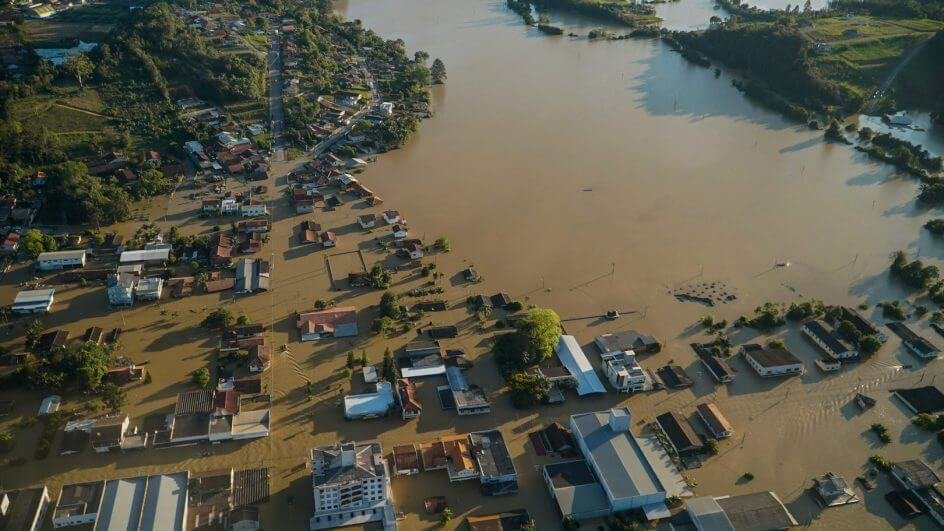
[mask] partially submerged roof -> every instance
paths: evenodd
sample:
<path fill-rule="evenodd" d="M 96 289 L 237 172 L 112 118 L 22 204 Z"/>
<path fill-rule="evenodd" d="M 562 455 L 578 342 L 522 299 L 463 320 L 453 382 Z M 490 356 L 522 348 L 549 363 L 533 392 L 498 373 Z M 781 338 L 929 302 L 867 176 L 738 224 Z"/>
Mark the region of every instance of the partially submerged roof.
<path fill-rule="evenodd" d="M 750 494 L 726 497 L 716 499 L 737 531 L 765 531 L 790 528 L 799 524 L 775 493 L 768 491 Z"/>
<path fill-rule="evenodd" d="M 735 531 L 735 528 L 718 502 L 712 497 L 707 496 L 691 499 L 686 502 L 686 509 L 696 528 L 701 529 L 715 531 Z"/>

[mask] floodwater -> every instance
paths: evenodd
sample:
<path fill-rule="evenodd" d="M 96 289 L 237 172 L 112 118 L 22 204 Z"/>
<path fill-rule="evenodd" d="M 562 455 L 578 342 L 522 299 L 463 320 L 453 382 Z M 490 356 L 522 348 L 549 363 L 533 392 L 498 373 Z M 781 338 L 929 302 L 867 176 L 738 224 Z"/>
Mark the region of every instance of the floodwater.
<path fill-rule="evenodd" d="M 929 112 L 915 111 L 908 111 L 904 114 L 912 120 L 912 124 L 908 126 L 898 126 L 887 123 L 879 116 L 860 115 L 858 121 L 859 128 L 866 126 L 879 133 L 891 133 L 894 137 L 902 139 L 921 146 L 929 151 L 933 156 L 944 156 L 944 126 L 933 121 Z"/>
<path fill-rule="evenodd" d="M 203 295 L 144 304 L 119 312 L 108 309 L 103 285 L 56 284 L 56 304 L 42 322 L 80 336 L 88 326 L 123 327 L 121 354 L 148 365 L 154 382 L 129 386 L 126 411 L 140 428 L 147 417 L 172 411 L 176 393 L 193 389 L 189 373 L 201 367 L 215 368 L 217 336 L 197 325 L 207 312 L 221 305 L 269 326 L 267 340 L 278 353 L 263 382 L 273 401 L 271 437 L 259 440 L 121 454 L 56 456 L 38 462 L 31 457 L 40 426 L 16 427 L 21 418 L 33 416 L 43 394 L 0 390 L 0 400 L 16 399 L 16 409 L 0 426 L 17 434 L 16 449 L 1 458 L 24 457 L 28 465 L 0 465 L 0 480 L 7 489 L 45 482 L 55 494 L 63 483 L 179 470 L 204 471 L 228 467 L 269 466 L 273 496 L 262 512 L 266 529 L 305 530 L 313 507 L 307 457 L 311 447 L 346 440 L 379 440 L 388 452 L 394 445 L 494 427 L 501 429 L 519 474 L 520 494 L 493 499 L 481 496 L 474 482 L 451 484 L 441 470 L 392 481 L 404 530 L 435 528 L 438 517 L 422 511 L 425 496 L 445 495 L 456 516 L 448 528 L 460 526 L 467 515 L 526 507 L 542 529 L 557 529 L 559 518 L 537 470 L 550 459 L 535 455 L 527 433 L 575 413 L 627 404 L 634 413 L 633 430 L 671 409 L 690 417 L 700 401 L 715 401 L 737 431 L 701 469 L 688 471 L 700 496 L 775 490 L 802 524 L 818 529 L 928 528 L 928 519 L 906 521 L 894 515 L 882 497 L 891 487 L 885 481 L 855 506 L 821 511 L 805 492 L 812 477 L 834 470 L 851 481 L 875 452 L 894 460 L 922 457 L 939 470 L 942 451 L 933 434 L 919 432 L 887 390 L 932 382 L 942 371 L 940 362 L 922 366 L 893 339 L 874 358 L 827 377 L 812 365 L 818 354 L 791 325 L 778 333 L 806 364 L 807 374 L 787 380 L 760 380 L 738 356 L 731 361 L 739 376 L 733 384 L 716 388 L 687 345 L 708 338 L 694 322 L 707 312 L 731 321 L 767 300 L 788 302 L 814 296 L 831 303 L 868 304 L 907 296 L 885 274 L 889 253 L 901 248 L 936 263 L 944 252 L 920 227 L 934 213 L 915 207 L 916 183 L 846 147 L 823 142 L 821 134 L 794 126 L 746 100 L 730 86 L 729 76 L 691 66 L 655 40 L 603 42 L 544 36 L 526 26 L 498 0 L 354 0 L 338 8 L 388 38 L 403 38 L 411 51 L 422 49 L 445 61 L 449 83 L 434 89 L 436 113 L 405 148 L 381 156 L 358 178 L 386 200 L 381 208 L 351 198 L 340 208 L 308 215 L 339 236 L 338 248 L 326 252 L 297 243 L 298 217 L 283 198 L 291 163 L 274 163 L 267 201 L 273 213 L 273 230 L 261 256 L 273 260 L 272 291 L 251 296 Z M 369 332 L 380 295 L 378 291 L 332 289 L 325 261 L 342 274 L 358 261 L 335 254 L 361 250 L 368 268 L 376 262 L 397 263 L 375 240 L 390 229 L 359 230 L 354 216 L 389 208 L 403 212 L 412 234 L 431 241 L 443 234 L 451 239 L 453 252 L 432 254 L 450 310 L 426 315 L 437 323 L 457 325 L 462 333 L 443 347 L 464 349 L 473 365 L 467 379 L 483 387 L 493 402 L 493 413 L 465 419 L 437 407 L 436 378 L 418 383 L 423 416 L 407 423 L 397 417 L 345 423 L 339 406 L 340 394 L 367 388 L 357 372 L 344 374 L 346 352 L 364 350 L 373 364 L 414 337 L 414 331 L 383 339 Z M 563 406 L 513 410 L 488 350 L 493 328 L 484 329 L 464 305 L 467 295 L 500 291 L 529 304 L 556 308 L 595 364 L 594 335 L 632 328 L 661 338 L 664 352 L 640 358 L 645 369 L 681 364 L 696 383 L 691 389 L 631 396 L 570 397 Z M 357 307 L 361 334 L 352 340 L 299 343 L 292 312 L 310 309 L 319 297 Z M 139 217 L 188 234 L 206 234 L 229 219 L 198 219 L 201 201 L 180 193 L 142 208 Z M 676 301 L 671 292 L 707 285 L 723 286 L 738 299 L 714 308 Z M 12 300 L 18 284 L 34 275 L 22 262 L 0 279 L 0 301 Z M 26 318 L 0 328 L 0 343 L 19 349 Z M 414 273 L 396 273 L 392 289 L 401 294 L 430 281 Z M 579 34 L 601 24 L 556 13 L 557 22 Z M 863 414 L 849 401 L 857 390 L 875 397 L 879 405 Z M 875 421 L 887 425 L 894 441 L 882 447 L 868 430 Z M 471 264 L 486 278 L 471 286 L 456 277 Z M 763 341 L 748 330 L 731 330 L 734 342 Z M 613 307 L 625 315 L 612 323 L 595 317 Z M 66 396 L 68 409 L 85 405 L 82 396 Z M 230 179 L 230 189 L 244 192 L 250 184 Z M 916 327 L 935 341 L 924 320 Z M 135 222 L 117 228 L 130 237 Z M 738 479 L 747 471 L 756 477 L 750 483 Z"/>

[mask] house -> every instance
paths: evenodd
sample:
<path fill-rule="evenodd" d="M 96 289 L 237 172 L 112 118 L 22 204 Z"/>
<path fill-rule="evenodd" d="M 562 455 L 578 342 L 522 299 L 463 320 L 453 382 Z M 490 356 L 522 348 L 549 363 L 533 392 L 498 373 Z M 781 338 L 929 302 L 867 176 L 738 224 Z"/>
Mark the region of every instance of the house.
<path fill-rule="evenodd" d="M 941 479 L 935 471 L 922 460 L 917 459 L 893 463 L 891 473 L 896 482 L 924 507 L 929 516 L 937 522 L 939 526 L 944 526 L 944 497 L 941 493 L 940 488 Z"/>
<path fill-rule="evenodd" d="M 314 213 L 315 207 L 315 200 L 310 197 L 299 197 L 293 199 L 293 203 L 295 207 L 296 214 Z"/>
<path fill-rule="evenodd" d="M 221 215 L 235 215 L 239 211 L 240 205 L 237 200 L 233 197 L 223 197 L 219 202 L 219 207 Z"/>
<path fill-rule="evenodd" d="M 52 330 L 41 335 L 36 347 L 35 352 L 38 355 L 46 355 L 54 353 L 63 348 L 67 345 L 69 338 L 69 332 L 65 330 Z"/>
<path fill-rule="evenodd" d="M 377 216 L 373 214 L 365 214 L 363 215 L 357 216 L 357 222 L 362 229 L 370 229 L 375 227 L 376 225 Z"/>
<path fill-rule="evenodd" d="M 484 496 L 497 496 L 517 493 L 519 489 L 517 478 L 517 473 L 501 432 L 497 429 L 473 432 L 468 435 L 479 476 L 480 490 Z"/>
<path fill-rule="evenodd" d="M 393 102 L 382 102 L 379 106 L 380 113 L 386 116 L 390 116 L 393 114 L 394 106 Z"/>
<path fill-rule="evenodd" d="M 617 352 L 632 351 L 637 354 L 643 354 L 656 353 L 661 351 L 662 344 L 655 337 L 642 334 L 634 330 L 629 330 L 622 332 L 605 334 L 595 337 L 594 341 L 601 353 L 605 354 Z"/>
<path fill-rule="evenodd" d="M 839 360 L 852 359 L 858 357 L 858 352 L 839 338 L 834 330 L 833 330 L 824 322 L 820 320 L 811 320 L 804 323 L 801 330 L 809 339 L 831 358 Z"/>
<path fill-rule="evenodd" d="M 652 390 L 652 381 L 636 360 L 635 354 L 631 351 L 614 353 L 601 355 L 603 373 L 617 392 L 634 392 Z"/>
<path fill-rule="evenodd" d="M 402 251 L 408 259 L 413 260 L 419 260 L 425 256 L 425 249 L 421 243 L 415 242 L 411 242 L 403 247 Z"/>
<path fill-rule="evenodd" d="M 701 419 L 708 428 L 714 438 L 720 439 L 729 437 L 733 435 L 733 428 L 729 421 L 724 416 L 716 404 L 708 402 L 700 404 L 696 406 L 696 412 Z"/>
<path fill-rule="evenodd" d="M 382 217 L 387 224 L 390 225 L 401 223 L 404 222 L 399 212 L 395 210 L 387 210 L 382 213 Z"/>
<path fill-rule="evenodd" d="M 453 325 L 445 325 L 441 326 L 432 326 L 421 330 L 426 333 L 430 338 L 435 340 L 442 339 L 454 338 L 458 336 L 458 328 Z"/>
<path fill-rule="evenodd" d="M 297 315 L 296 324 L 301 334 L 301 341 L 310 341 L 333 337 L 339 338 L 356 336 L 358 332 L 356 307 L 341 307 L 324 310 L 301 313 Z"/>
<path fill-rule="evenodd" d="M 921 387 L 902 389 L 895 389 L 894 396 L 898 397 L 909 410 L 916 414 L 927 413 L 936 413 L 944 410 L 944 394 L 936 387 L 931 385 Z"/>
<path fill-rule="evenodd" d="M 160 299 L 162 294 L 164 280 L 159 277 L 148 277 L 144 278 L 141 278 L 134 287 L 134 293 L 138 299 L 144 301 Z"/>
<path fill-rule="evenodd" d="M 314 503 L 314 512 L 309 523 L 310 530 L 333 529 L 350 525 L 361 525 L 377 521 L 382 522 L 385 530 L 397 528 L 388 468 L 380 442 L 357 443 L 353 442 L 339 442 L 333 445 L 316 447 L 311 452 L 312 483 Z"/>
<path fill-rule="evenodd" d="M 544 479 L 563 516 L 570 515 L 577 519 L 594 518 L 633 509 L 641 509 L 648 518 L 653 519 L 668 516 L 669 512 L 665 505 L 666 496 L 679 496 L 686 493 L 682 478 L 661 446 L 649 439 L 640 439 L 630 432 L 631 411 L 627 408 L 620 407 L 605 411 L 578 414 L 570 416 L 570 427 L 575 441 L 585 459 L 571 462 L 563 469 L 549 465 L 544 467 Z"/>
<path fill-rule="evenodd" d="M 805 370 L 802 361 L 785 348 L 765 348 L 760 345 L 752 344 L 745 344 L 741 350 L 744 358 L 760 377 L 769 377 L 788 376 L 800 374 Z"/>
<path fill-rule="evenodd" d="M 408 232 L 405 226 L 397 224 L 392 227 L 392 234 L 395 239 L 402 239 L 408 237 Z"/>
<path fill-rule="evenodd" d="M 337 237 L 335 233 L 331 231 L 325 231 L 320 234 L 320 240 L 323 247 L 326 248 L 335 247 L 337 244 Z"/>
<path fill-rule="evenodd" d="M 658 369 L 657 373 L 665 386 L 672 389 L 678 389 L 690 387 L 694 385 L 694 381 L 689 377 L 684 368 L 678 365 L 666 365 Z"/>
<path fill-rule="evenodd" d="M 213 213 L 217 212 L 220 208 L 220 200 L 216 199 L 206 199 L 202 200 L 202 204 L 201 211 L 205 213 Z"/>
<path fill-rule="evenodd" d="M 394 474 L 399 475 L 413 475 L 420 473 L 420 461 L 418 447 L 414 444 L 406 444 L 393 447 Z"/>
<path fill-rule="evenodd" d="M 896 322 L 886 324 L 893 332 L 901 338 L 904 345 L 914 354 L 920 358 L 926 360 L 935 359 L 940 356 L 940 350 L 933 344 L 922 336 L 919 335 L 904 323 Z"/>
<path fill-rule="evenodd" d="M 128 429 L 130 422 L 130 418 L 126 415 L 114 415 L 104 417 L 97 420 L 92 424 L 90 433 L 93 449 L 98 453 L 105 453 L 116 449 L 120 449 L 124 439 L 125 433 Z"/>
<path fill-rule="evenodd" d="M 375 392 L 369 393 L 345 395 L 343 401 L 345 419 L 350 420 L 370 419 L 387 415 L 395 402 L 393 391 L 392 383 L 384 381 L 377 381 Z"/>
<path fill-rule="evenodd" d="M 452 401 L 452 405 L 460 416 L 486 414 L 491 412 L 490 403 L 484 391 L 478 386 L 469 384 L 460 368 L 455 366 L 447 366 L 446 371 L 448 386 L 448 395 Z M 441 400 L 444 392 L 440 392 Z"/>
<path fill-rule="evenodd" d="M 264 345 L 255 345 L 249 348 L 249 369 L 251 373 L 259 372 L 263 372 L 271 366 L 271 347 Z"/>
<path fill-rule="evenodd" d="M 770 491 L 733 496 L 714 498 L 735 530 L 763 529 L 768 530 L 783 530 L 800 525 L 776 494 Z"/>
<path fill-rule="evenodd" d="M 26 290 L 19 291 L 14 299 L 11 308 L 12 313 L 21 315 L 26 314 L 48 313 L 53 305 L 55 293 L 55 288 L 48 289 Z"/>
<path fill-rule="evenodd" d="M 606 389 L 598 377 L 582 349 L 574 336 L 566 335 L 561 335 L 554 350 L 563 365 L 577 382 L 576 392 L 580 396 L 591 394 L 606 393 Z"/>
<path fill-rule="evenodd" d="M 656 417 L 656 421 L 659 427 L 679 456 L 686 456 L 699 452 L 703 449 L 703 445 L 697 435 L 687 421 L 680 415 L 675 412 L 666 412 Z"/>
<path fill-rule="evenodd" d="M 420 416 L 422 412 L 422 406 L 417 398 L 416 387 L 414 383 L 407 378 L 399 378 L 396 382 L 396 388 L 397 392 L 396 397 L 401 410 L 401 415 L 404 420 L 415 418 Z"/>
<path fill-rule="evenodd" d="M 42 271 L 59 270 L 69 268 L 83 268 L 86 264 L 86 254 L 85 250 L 65 250 L 67 251 L 46 252 L 42 253 L 37 257 L 36 268 Z"/>
<path fill-rule="evenodd" d="M 115 307 L 129 307 L 133 305 L 134 298 L 133 294 L 139 278 L 135 275 L 127 273 L 110 274 L 107 281 L 108 285 L 106 289 L 106 293 L 110 306 Z"/>
<path fill-rule="evenodd" d="M 447 372 L 438 341 L 432 341 L 417 339 L 407 344 L 404 351 L 404 355 L 398 359 L 400 374 L 405 378 L 418 378 L 443 375 Z"/>
<path fill-rule="evenodd" d="M 7 531 L 40 531 L 43 527 L 46 513 L 50 504 L 50 497 L 46 486 L 32 488 L 0 491 L 0 530 Z"/>
<path fill-rule="evenodd" d="M 824 506 L 829 507 L 839 506 L 853 503 L 857 503 L 860 501 L 844 478 L 840 475 L 832 472 L 828 472 L 822 476 L 814 478 L 814 490 Z"/>
<path fill-rule="evenodd" d="M 120 386 L 126 385 L 132 382 L 142 380 L 146 373 L 146 367 L 136 365 L 132 364 L 111 369 L 106 373 L 105 378 L 107 382 Z"/>
<path fill-rule="evenodd" d="M 736 531 L 733 525 L 718 502 L 715 498 L 707 496 L 688 500 L 686 504 L 686 512 L 694 528 L 698 531 Z"/>
<path fill-rule="evenodd" d="M 119 263 L 123 265 L 137 264 L 159 266 L 163 266 L 169 258 L 171 248 L 167 247 L 166 248 L 150 249 L 127 251 L 122 252 L 119 259 Z"/>
<path fill-rule="evenodd" d="M 236 279 L 234 287 L 235 292 L 249 294 L 259 291 L 267 291 L 270 287 L 270 263 L 266 260 L 245 258 L 237 261 L 236 272 Z"/>
<path fill-rule="evenodd" d="M 252 203 L 240 205 L 240 215 L 243 217 L 256 217 L 267 216 L 269 212 L 268 213 L 267 205 L 263 203 Z"/>
<path fill-rule="evenodd" d="M 231 237 L 220 232 L 213 237 L 210 250 L 209 259 L 211 266 L 217 268 L 227 267 L 230 263 L 234 245 Z"/>
<path fill-rule="evenodd" d="M 696 354 L 716 382 L 721 383 L 729 383 L 734 381 L 735 373 L 726 360 L 714 354 L 708 346 L 694 343 L 690 346 L 695 350 Z"/>

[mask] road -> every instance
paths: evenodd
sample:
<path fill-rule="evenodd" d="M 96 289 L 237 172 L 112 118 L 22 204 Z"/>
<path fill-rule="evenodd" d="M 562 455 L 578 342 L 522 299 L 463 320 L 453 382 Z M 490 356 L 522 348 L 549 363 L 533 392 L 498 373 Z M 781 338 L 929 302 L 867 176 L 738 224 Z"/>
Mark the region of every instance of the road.
<path fill-rule="evenodd" d="M 906 54 L 893 69 L 875 92 L 864 107 L 863 114 L 871 114 L 878 103 L 893 83 L 897 77 L 903 70 L 918 54 L 926 46 L 930 39 L 925 39 Z"/>
<path fill-rule="evenodd" d="M 269 85 L 269 105 L 271 140 L 273 153 L 271 159 L 275 161 L 285 161 L 285 143 L 283 138 L 284 124 L 283 89 L 282 63 L 280 51 L 280 36 L 274 31 L 270 33 L 269 49 L 266 60 Z"/>

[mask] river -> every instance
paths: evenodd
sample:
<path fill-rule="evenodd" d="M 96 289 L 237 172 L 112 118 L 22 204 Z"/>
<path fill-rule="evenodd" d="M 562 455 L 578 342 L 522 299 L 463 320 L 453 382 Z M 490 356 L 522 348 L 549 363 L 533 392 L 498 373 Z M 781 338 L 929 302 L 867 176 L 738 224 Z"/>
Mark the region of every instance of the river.
<path fill-rule="evenodd" d="M 433 90 L 436 113 L 405 148 L 379 157 L 363 177 L 429 239 L 448 235 L 457 254 L 484 272 L 489 283 L 531 303 L 554 307 L 565 318 L 599 314 L 609 308 L 634 311 L 629 326 L 667 338 L 674 355 L 690 359 L 691 324 L 708 309 L 679 302 L 669 292 L 703 284 L 723 286 L 739 299 L 710 311 L 731 321 L 766 300 L 791 301 L 813 296 L 831 303 L 870 304 L 907 295 L 888 280 L 889 253 L 899 249 L 936 261 L 944 251 L 920 226 L 934 214 L 915 206 L 916 182 L 866 158 L 849 147 L 824 142 L 822 133 L 798 126 L 751 102 L 734 89 L 727 74 L 692 66 L 659 42 L 646 40 L 593 42 L 584 38 L 548 37 L 526 26 L 498 0 L 350 0 L 338 9 L 387 38 L 403 38 L 409 51 L 424 50 L 446 62 L 448 83 Z M 714 495 L 752 490 L 716 471 L 747 466 L 766 468 L 775 479 L 752 488 L 772 488 L 794 497 L 808 479 L 835 466 L 851 480 L 871 451 L 857 428 L 848 428 L 856 452 L 847 452 L 835 436 L 836 424 L 848 421 L 844 401 L 858 385 L 885 385 L 901 366 L 915 361 L 896 346 L 885 348 L 876 361 L 828 381 L 808 362 L 810 374 L 790 385 L 746 387 L 727 391 L 751 421 L 754 450 L 742 446 L 722 465 L 697 472 L 698 482 Z M 831 512 L 821 526 L 886 525 L 887 506 L 879 497 L 860 508 Z M 780 411 L 797 422 L 759 421 L 761 414 L 791 395 L 830 394 Z M 552 22 L 581 35 L 601 23 L 552 12 Z M 707 2 L 674 23 L 692 27 L 713 14 Z M 815 360 L 815 352 L 794 329 L 785 334 L 790 347 Z M 902 457 L 917 455 L 916 441 L 887 450 Z M 887 421 L 907 430 L 907 419 L 893 407 Z M 579 331 L 585 341 L 593 337 L 597 320 Z M 691 0 L 659 6 L 660 10 L 682 8 Z M 657 405 L 654 399 L 637 402 L 640 408 Z M 692 397 L 668 403 L 691 406 Z"/>

